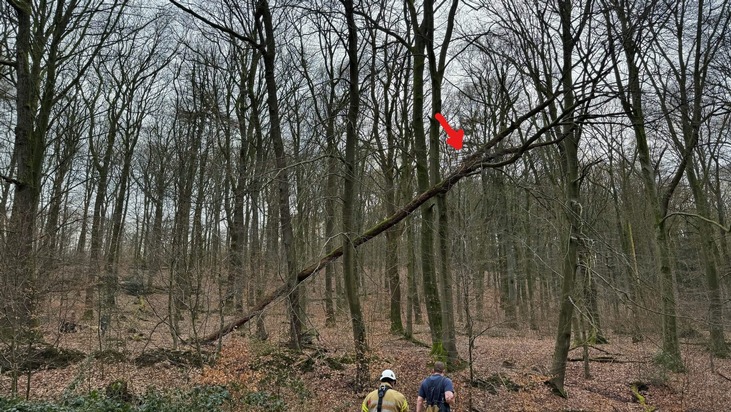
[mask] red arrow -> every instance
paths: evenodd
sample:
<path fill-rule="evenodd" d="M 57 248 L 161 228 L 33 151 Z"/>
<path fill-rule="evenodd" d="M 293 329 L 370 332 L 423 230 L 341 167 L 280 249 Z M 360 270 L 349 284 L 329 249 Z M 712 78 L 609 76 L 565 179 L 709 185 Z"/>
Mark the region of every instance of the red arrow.
<path fill-rule="evenodd" d="M 463 145 L 463 141 L 464 133 L 463 129 L 456 130 L 456 131 L 452 129 L 444 117 L 441 113 L 436 113 L 434 116 L 437 121 L 441 124 L 448 136 L 446 143 L 451 146 L 456 150 L 460 150 Z"/>

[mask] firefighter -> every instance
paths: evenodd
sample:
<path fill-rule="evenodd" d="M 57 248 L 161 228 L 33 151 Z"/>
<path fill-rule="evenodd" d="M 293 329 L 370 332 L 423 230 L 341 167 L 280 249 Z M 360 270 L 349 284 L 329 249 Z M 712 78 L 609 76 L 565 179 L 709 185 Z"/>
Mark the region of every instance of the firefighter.
<path fill-rule="evenodd" d="M 391 369 L 387 369 L 381 373 L 381 382 L 376 390 L 367 395 L 363 402 L 362 412 L 408 412 L 409 406 L 405 396 L 400 392 L 392 388 L 396 383 L 396 375 Z"/>

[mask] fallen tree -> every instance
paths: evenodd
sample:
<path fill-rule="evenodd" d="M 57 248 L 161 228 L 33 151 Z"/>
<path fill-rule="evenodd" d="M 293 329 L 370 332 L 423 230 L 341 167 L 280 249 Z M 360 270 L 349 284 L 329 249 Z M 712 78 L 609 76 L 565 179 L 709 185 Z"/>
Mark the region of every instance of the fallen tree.
<path fill-rule="evenodd" d="M 475 173 L 484 168 L 495 168 L 507 165 L 515 162 L 526 152 L 533 149 L 558 143 L 564 136 L 559 136 L 553 140 L 538 142 L 538 139 L 551 129 L 560 124 L 566 114 L 574 110 L 576 106 L 566 109 L 556 119 L 540 128 L 527 139 L 518 145 L 489 152 L 527 121 L 540 113 L 553 102 L 560 93 L 556 92 L 548 99 L 517 119 L 486 143 L 478 148 L 474 153 L 464 158 L 457 169 L 449 174 L 441 181 L 426 191 L 418 195 L 392 215 L 372 227 L 356 238 L 352 243 L 356 248 L 366 243 L 400 222 L 433 197 L 439 194 L 448 192 L 458 181 Z M 262 298 L 249 312 L 225 325 L 215 332 L 201 338 L 199 343 L 210 343 L 221 338 L 235 330 L 257 316 L 268 306 L 275 301 L 286 296 L 302 282 L 321 270 L 328 264 L 339 258 L 343 252 L 342 246 L 334 249 L 316 261 L 300 271 L 297 276 L 297 283 L 293 286 L 285 284 Z M 588 104 L 591 98 L 576 104 Z"/>

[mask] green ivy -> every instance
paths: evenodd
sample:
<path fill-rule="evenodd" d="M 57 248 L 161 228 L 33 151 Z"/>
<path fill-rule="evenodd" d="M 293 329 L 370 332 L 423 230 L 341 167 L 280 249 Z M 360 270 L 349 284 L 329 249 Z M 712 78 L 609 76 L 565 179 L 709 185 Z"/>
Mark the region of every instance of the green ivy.
<path fill-rule="evenodd" d="M 263 409 L 267 411 L 278 412 L 282 412 L 286 410 L 286 403 L 282 398 L 278 396 L 265 391 L 258 391 L 246 394 L 243 399 L 244 403 L 250 406 Z"/>
<path fill-rule="evenodd" d="M 224 412 L 226 407 L 231 401 L 231 396 L 227 388 L 222 386 L 201 386 L 185 391 L 180 390 L 170 391 L 149 390 L 143 395 L 134 401 L 128 402 L 108 397 L 98 391 L 76 396 L 69 396 L 59 403 L 39 402 L 26 401 L 17 399 L 8 399 L 0 397 L 0 411 L 7 412 L 161 412 Z"/>

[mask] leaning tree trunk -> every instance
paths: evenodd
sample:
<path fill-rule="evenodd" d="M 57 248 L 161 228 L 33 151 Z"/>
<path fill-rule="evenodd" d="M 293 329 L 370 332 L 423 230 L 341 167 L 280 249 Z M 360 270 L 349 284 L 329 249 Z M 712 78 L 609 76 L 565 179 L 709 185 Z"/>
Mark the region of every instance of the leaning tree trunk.
<path fill-rule="evenodd" d="M 457 168 L 436 185 L 419 194 L 391 215 L 352 240 L 352 245 L 357 248 L 380 235 L 412 214 L 438 194 L 447 192 L 462 179 L 473 174 L 482 168 L 491 167 L 498 167 L 513 163 L 529 150 L 549 144 L 554 144 L 556 141 L 537 143 L 537 140 L 564 120 L 564 114 L 557 116 L 547 124 L 539 129 L 519 146 L 497 149 L 496 146 L 502 142 L 528 120 L 533 119 L 541 113 L 554 102 L 556 95 L 552 95 L 526 113 L 519 117 L 487 143 L 465 158 Z M 212 342 L 244 325 L 259 314 L 270 304 L 277 299 L 288 295 L 292 289 L 289 285 L 283 285 L 263 298 L 245 315 L 226 324 L 217 331 L 201 338 L 201 342 Z M 297 273 L 297 285 L 343 255 L 343 246 L 331 251 Z"/>

